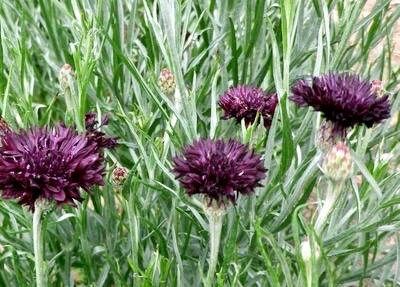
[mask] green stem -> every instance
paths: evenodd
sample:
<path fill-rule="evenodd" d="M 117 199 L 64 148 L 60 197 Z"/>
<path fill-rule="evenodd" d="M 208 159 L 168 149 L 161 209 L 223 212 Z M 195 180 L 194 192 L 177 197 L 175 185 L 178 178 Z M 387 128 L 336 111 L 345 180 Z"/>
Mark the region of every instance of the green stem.
<path fill-rule="evenodd" d="M 317 219 L 315 223 L 315 228 L 316 232 L 320 234 L 322 231 L 326 223 L 328 217 L 332 211 L 334 206 L 341 191 L 343 184 L 343 182 L 333 182 L 329 181 L 328 189 L 327 191 L 325 200 L 323 205 L 320 211 L 319 212 Z"/>
<path fill-rule="evenodd" d="M 219 249 L 221 233 L 223 219 L 224 213 L 220 210 L 214 210 L 207 213 L 209 221 L 210 245 L 210 249 L 209 266 L 207 278 L 207 286 L 212 286 L 214 278 L 216 266 L 217 265 Z"/>
<path fill-rule="evenodd" d="M 306 277 L 307 283 L 307 287 L 312 287 L 312 264 L 310 260 L 308 263 L 307 261 L 305 265 L 306 271 Z"/>
<path fill-rule="evenodd" d="M 37 287 L 46 287 L 45 280 L 45 269 L 43 257 L 43 249 L 42 226 L 42 216 L 44 209 L 43 203 L 39 202 L 35 202 L 35 210 L 33 216 L 33 227 L 32 225 L 33 233 L 33 240 L 35 260 L 36 284 Z"/>

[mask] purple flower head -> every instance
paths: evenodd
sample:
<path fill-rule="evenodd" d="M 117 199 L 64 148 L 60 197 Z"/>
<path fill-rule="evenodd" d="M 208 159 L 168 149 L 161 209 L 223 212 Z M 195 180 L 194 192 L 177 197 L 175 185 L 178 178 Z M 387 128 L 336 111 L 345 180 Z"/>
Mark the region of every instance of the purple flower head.
<path fill-rule="evenodd" d="M 117 143 L 117 139 L 113 137 L 108 137 L 102 132 L 99 129 L 104 126 L 108 124 L 109 120 L 108 116 L 107 115 L 103 117 L 100 126 L 97 120 L 97 114 L 93 112 L 90 112 L 85 115 L 85 121 L 86 135 L 89 139 L 90 140 L 96 142 L 100 149 L 101 148 L 106 148 L 111 149 L 116 147 Z"/>
<path fill-rule="evenodd" d="M 70 128 L 60 125 L 53 128 L 34 128 L 27 131 L 15 132 L 8 132 L 1 138 L 0 155 L 0 187 L 3 197 L 19 199 L 20 204 L 29 206 L 33 211 L 35 202 L 39 199 L 53 201 L 58 204 L 71 203 L 75 200 L 81 200 L 79 189 L 81 188 L 87 191 L 95 185 L 103 185 L 103 176 L 104 170 L 103 157 L 97 144 L 83 135 L 78 134 Z"/>
<path fill-rule="evenodd" d="M 222 140 L 216 140 L 204 139 L 195 142 L 184 149 L 183 156 L 174 158 L 174 166 L 173 171 L 178 179 L 189 195 L 198 194 L 204 194 L 210 201 L 224 202 L 226 198 L 234 203 L 239 194 L 249 194 L 253 192 L 256 187 L 261 186 L 260 181 L 265 178 L 265 174 L 266 170 L 260 157 L 252 151 L 246 146 L 234 140 L 230 140 L 226 142 Z"/>
<path fill-rule="evenodd" d="M 96 129 L 97 124 L 98 126 L 97 116 L 98 115 L 94 112 L 89 112 L 85 114 L 85 126 L 86 130 L 91 131 L 97 130 Z"/>
<path fill-rule="evenodd" d="M 223 119 L 235 118 L 239 124 L 243 118 L 247 126 L 255 121 L 257 113 L 260 113 L 260 116 L 263 117 L 264 125 L 267 129 L 271 124 L 272 120 L 278 101 L 277 95 L 275 93 L 267 94 L 260 88 L 247 86 L 239 86 L 228 89 L 220 98 L 219 105 L 224 111 Z"/>
<path fill-rule="evenodd" d="M 322 112 L 326 119 L 334 124 L 334 132 L 338 134 L 346 134 L 346 130 L 354 126 L 363 124 L 369 127 L 390 117 L 390 104 L 387 95 L 380 97 L 370 82 L 363 80 L 358 75 L 344 74 L 328 74 L 318 77 L 314 77 L 311 83 L 301 80 L 294 85 L 290 99 L 300 106 L 312 106 L 314 110 Z"/>

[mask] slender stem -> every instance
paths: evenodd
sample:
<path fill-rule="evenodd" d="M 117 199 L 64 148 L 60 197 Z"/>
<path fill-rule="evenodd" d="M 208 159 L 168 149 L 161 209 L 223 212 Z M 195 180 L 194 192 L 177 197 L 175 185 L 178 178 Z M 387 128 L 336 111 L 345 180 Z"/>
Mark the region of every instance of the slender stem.
<path fill-rule="evenodd" d="M 318 215 L 315 225 L 315 229 L 317 233 L 321 233 L 322 230 L 326 223 L 328 217 L 332 211 L 338 197 L 342 188 L 343 184 L 342 182 L 334 182 L 334 183 L 329 181 L 328 189 L 324 203 Z"/>
<path fill-rule="evenodd" d="M 217 265 L 220 241 L 222 225 L 223 220 L 224 212 L 220 210 L 215 210 L 207 213 L 209 221 L 210 245 L 210 249 L 209 266 L 207 278 L 207 286 L 212 286 L 213 281 L 215 273 L 216 265 Z"/>
<path fill-rule="evenodd" d="M 33 216 L 33 240 L 35 260 L 36 282 L 36 287 L 46 287 L 45 280 L 45 269 L 43 257 L 43 250 L 42 227 L 42 216 L 44 209 L 43 203 L 37 202 L 35 205 L 35 210 Z"/>
<path fill-rule="evenodd" d="M 305 264 L 306 272 L 307 287 L 312 287 L 312 262 L 310 261 Z"/>
<path fill-rule="evenodd" d="M 305 265 L 305 274 L 306 284 L 303 286 L 311 287 L 315 285 L 316 284 L 312 284 L 316 281 L 315 280 L 313 276 L 314 274 L 318 273 L 318 264 L 316 264 L 316 263 L 319 258 L 319 246 L 313 243 L 314 239 L 312 237 L 311 240 L 307 238 L 303 241 L 300 246 L 300 251 L 303 261 Z"/>

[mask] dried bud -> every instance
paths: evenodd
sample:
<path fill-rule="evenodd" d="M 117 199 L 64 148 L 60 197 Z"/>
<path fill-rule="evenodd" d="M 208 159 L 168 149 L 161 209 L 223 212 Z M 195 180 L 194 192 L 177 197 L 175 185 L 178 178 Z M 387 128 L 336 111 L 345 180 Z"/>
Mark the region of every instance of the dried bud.
<path fill-rule="evenodd" d="M 126 168 L 122 167 L 115 167 L 112 173 L 112 178 L 113 182 L 117 185 L 122 185 L 125 181 L 128 176 L 128 171 Z"/>
<path fill-rule="evenodd" d="M 65 89 L 69 87 L 71 82 L 75 76 L 75 74 L 73 70 L 71 65 L 67 64 L 64 64 L 61 68 L 59 72 L 59 81 L 62 88 Z"/>
<path fill-rule="evenodd" d="M 0 254 L 2 254 L 5 250 L 4 246 L 1 244 L 0 245 Z"/>
<path fill-rule="evenodd" d="M 171 95 L 174 93 L 176 85 L 175 80 L 175 78 L 171 71 L 167 68 L 163 68 L 160 73 L 158 81 L 159 81 L 159 86 L 163 92 L 167 95 Z"/>
<path fill-rule="evenodd" d="M 308 262 L 312 260 L 312 259 L 313 254 L 315 259 L 319 259 L 320 255 L 320 251 L 318 245 L 314 244 L 314 250 L 311 247 L 311 245 L 309 239 L 306 239 L 301 243 L 300 248 L 300 253 L 302 258 L 304 262 Z M 313 252 L 313 250 L 314 251 L 314 255 Z"/>
<path fill-rule="evenodd" d="M 333 181 L 338 182 L 343 182 L 348 178 L 351 173 L 352 169 L 352 161 L 351 157 L 350 150 L 346 144 L 342 142 L 338 142 L 329 150 L 324 159 L 323 165 L 322 169 L 325 175 Z"/>

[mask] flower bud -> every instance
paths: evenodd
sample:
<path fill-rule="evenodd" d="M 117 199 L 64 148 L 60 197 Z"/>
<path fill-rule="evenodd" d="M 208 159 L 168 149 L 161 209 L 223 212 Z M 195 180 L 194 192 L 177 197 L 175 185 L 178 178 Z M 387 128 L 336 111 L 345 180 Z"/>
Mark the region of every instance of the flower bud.
<path fill-rule="evenodd" d="M 390 127 L 393 127 L 397 125 L 399 121 L 399 112 L 397 111 L 398 112 L 393 112 L 392 116 L 390 120 Z"/>
<path fill-rule="evenodd" d="M 128 171 L 126 168 L 122 167 L 115 167 L 112 173 L 112 178 L 113 182 L 117 185 L 121 185 L 124 183 L 128 176 Z"/>
<path fill-rule="evenodd" d="M 175 90 L 176 87 L 175 78 L 171 71 L 167 68 L 163 68 L 160 73 L 159 78 L 158 80 L 160 89 L 167 95 L 169 96 L 173 94 Z"/>
<path fill-rule="evenodd" d="M 69 87 L 72 79 L 74 78 L 75 74 L 70 64 L 64 64 L 61 68 L 59 72 L 59 82 L 63 90 Z"/>
<path fill-rule="evenodd" d="M 346 144 L 342 142 L 338 142 L 329 150 L 324 159 L 322 169 L 325 175 L 333 181 L 336 182 L 342 182 L 346 180 L 350 176 L 352 169 L 352 161 L 351 157 L 350 150 Z"/>
<path fill-rule="evenodd" d="M 313 252 L 314 251 L 314 257 L 315 259 L 319 259 L 320 255 L 320 251 L 318 245 L 314 244 L 314 250 L 311 247 L 311 245 L 309 239 L 306 239 L 301 243 L 300 248 L 300 253 L 302 258 L 304 262 L 308 262 L 312 260 Z"/>
<path fill-rule="evenodd" d="M 160 137 L 156 137 L 154 141 L 154 145 L 156 149 L 159 153 L 160 154 L 162 154 L 164 149 L 164 138 Z"/>

